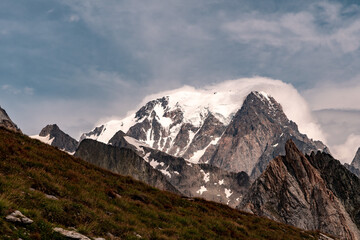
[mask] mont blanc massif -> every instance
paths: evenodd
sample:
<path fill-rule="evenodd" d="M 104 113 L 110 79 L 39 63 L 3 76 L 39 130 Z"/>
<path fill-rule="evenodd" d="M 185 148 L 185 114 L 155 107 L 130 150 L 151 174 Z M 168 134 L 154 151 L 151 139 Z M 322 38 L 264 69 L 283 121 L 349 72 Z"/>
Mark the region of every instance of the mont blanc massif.
<path fill-rule="evenodd" d="M 115 177 L 128 176 L 127 183 L 137 180 L 161 190 L 158 194 L 176 195 L 185 205 L 178 208 L 170 203 L 165 207 L 166 211 L 178 211 L 182 217 L 188 214 L 182 208 L 200 201 L 213 205 L 201 206 L 200 215 L 215 214 L 221 222 L 231 221 L 219 214 L 217 208 L 226 205 L 233 216 L 240 213 L 248 217 L 257 215 L 259 223 L 253 222 L 251 226 L 246 226 L 239 222 L 231 228 L 243 229 L 243 235 L 224 235 L 226 227 L 213 230 L 214 234 L 204 238 L 237 239 L 360 239 L 360 148 L 351 164 L 342 164 L 331 156 L 331 150 L 316 136 L 316 128 L 303 121 L 307 116 L 297 113 L 305 104 L 299 94 L 289 85 L 279 81 L 261 80 L 256 84 L 248 85 L 252 78 L 225 82 L 202 89 L 187 87 L 147 97 L 139 108 L 123 117 L 106 122 L 83 134 L 78 141 L 66 134 L 55 124 L 46 126 L 38 135 L 31 138 L 40 140 L 22 140 L 22 132 L 10 119 L 3 109 L 0 114 L 1 126 L 7 129 L 4 134 L 16 132 L 19 144 L 32 141 L 34 145 L 39 144 L 44 148 L 49 147 L 40 142 L 50 145 L 55 151 L 74 160 L 78 165 L 59 171 L 71 171 L 72 181 L 81 181 L 77 174 L 87 174 L 83 168 L 99 167 L 102 171 L 101 184 Z M 88 239 L 95 234 L 107 239 L 198 239 L 195 233 L 187 237 L 165 229 L 170 217 L 163 213 L 147 213 L 143 214 L 155 214 L 165 225 L 161 227 L 155 224 L 147 235 L 131 225 L 132 218 L 125 220 L 119 217 L 119 222 L 130 221 L 129 230 L 123 229 L 122 233 L 114 231 L 111 224 L 105 221 L 101 224 L 109 224 L 105 230 L 97 231 L 66 222 L 59 223 L 62 228 L 54 228 L 54 232 L 77 236 L 73 239 Z M 47 182 L 35 182 L 30 187 L 31 191 L 24 191 L 24 195 L 43 192 L 49 198 L 57 199 L 66 198 L 61 186 L 49 187 Z M 105 191 L 111 201 L 123 201 L 129 197 L 121 187 L 113 185 L 106 190 L 97 188 L 93 191 Z M 139 195 L 131 195 L 138 203 L 152 209 L 165 208 L 162 203 L 154 203 L 144 192 Z M 251 235 L 261 221 L 269 221 L 269 231 L 264 235 Z M 17 203 L 24 212 L 17 216 L 20 222 L 26 217 L 45 214 L 26 210 L 28 206 Z M 284 234 L 290 231 L 286 228 L 299 229 L 301 235 L 265 235 L 277 229 Z M 80 211 L 82 204 L 61 206 L 64 211 Z M 113 216 L 115 209 L 125 207 L 114 203 L 106 212 L 106 218 Z M 46 221 L 58 222 L 56 210 Z M 6 200 L 6 204 L 0 201 L 0 212 L 5 210 L 11 200 Z M 44 163 L 43 170 L 39 174 L 52 170 L 49 163 Z M 11 155 L 1 148 L 1 157 Z M 95 215 L 89 214 L 85 217 L 89 223 Z M 0 178 L 0 193 L 3 193 L 3 182 Z M 58 205 L 49 206 L 43 203 L 50 211 Z M 50 154 L 48 161 L 53 161 L 55 154 Z M 271 227 L 273 223 L 285 225 Z M 134 238 L 122 238 L 131 234 Z M 0 177 L 6 176 L 2 169 Z M 31 163 L 33 167 L 40 163 Z M 20 151 L 27 151 L 19 146 Z M 168 201 L 167 196 L 161 201 Z M 48 178 L 49 182 L 56 180 Z"/>

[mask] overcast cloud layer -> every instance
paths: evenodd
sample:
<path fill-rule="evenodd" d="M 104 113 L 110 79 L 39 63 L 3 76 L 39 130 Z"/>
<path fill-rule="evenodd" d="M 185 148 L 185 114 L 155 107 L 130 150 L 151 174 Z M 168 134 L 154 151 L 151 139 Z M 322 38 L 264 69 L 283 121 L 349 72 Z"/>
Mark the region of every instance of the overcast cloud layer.
<path fill-rule="evenodd" d="M 26 134 L 37 134 L 46 123 L 58 123 L 62 129 L 77 138 L 81 133 L 90 130 L 100 118 L 122 115 L 136 107 L 146 95 L 187 85 L 198 87 L 237 78 L 257 75 L 281 80 L 294 86 L 305 97 L 311 109 L 360 109 L 360 67 L 360 8 L 357 1 L 293 1 L 271 0 L 250 1 L 232 0 L 227 1 L 215 0 L 169 0 L 129 1 L 109 0 L 105 1 L 89 0 L 1 0 L 0 5 L 0 103 Z M 360 137 L 354 133 L 350 140 Z M 350 136 L 343 135 L 344 140 Z"/>

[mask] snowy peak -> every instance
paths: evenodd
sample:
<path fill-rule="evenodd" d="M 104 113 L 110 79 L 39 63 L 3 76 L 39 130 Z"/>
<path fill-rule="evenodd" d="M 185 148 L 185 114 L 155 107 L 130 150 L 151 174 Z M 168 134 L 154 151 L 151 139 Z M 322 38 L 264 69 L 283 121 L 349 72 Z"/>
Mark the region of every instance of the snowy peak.
<path fill-rule="evenodd" d="M 42 129 L 39 135 L 31 136 L 32 138 L 37 139 L 45 143 L 56 147 L 71 154 L 73 154 L 76 150 L 78 143 L 78 142 L 67 134 L 62 131 L 56 124 L 50 124 L 52 125 L 48 125 Z"/>
<path fill-rule="evenodd" d="M 11 130 L 18 132 L 20 132 L 22 131 L 18 128 L 16 124 L 12 122 L 12 121 L 8 115 L 5 110 L 0 107 L 0 126 L 4 127 Z"/>
<path fill-rule="evenodd" d="M 243 109 L 251 109 L 251 111 L 253 111 L 257 114 L 262 114 L 266 116 L 275 120 L 275 119 L 282 122 L 282 123 L 287 125 L 290 122 L 287 117 L 283 111 L 282 106 L 272 97 L 266 93 L 262 92 L 252 91 L 246 98 L 243 104 Z"/>
<path fill-rule="evenodd" d="M 139 120 L 145 117 L 148 117 L 153 114 L 157 114 L 159 118 L 160 117 L 163 117 L 165 111 L 168 106 L 168 102 L 169 98 L 167 95 L 166 97 L 160 98 L 149 102 L 144 106 L 138 110 L 135 114 L 135 118 L 138 120 Z"/>

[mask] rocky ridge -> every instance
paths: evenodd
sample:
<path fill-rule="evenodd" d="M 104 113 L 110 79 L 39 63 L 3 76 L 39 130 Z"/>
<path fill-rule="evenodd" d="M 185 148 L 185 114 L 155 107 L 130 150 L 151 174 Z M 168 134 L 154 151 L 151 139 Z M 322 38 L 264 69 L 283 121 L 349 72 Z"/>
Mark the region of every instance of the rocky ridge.
<path fill-rule="evenodd" d="M 343 239 L 359 239 L 360 234 L 356 210 L 349 211 L 350 208 L 357 206 L 357 203 L 346 204 L 346 196 L 340 197 L 342 191 L 350 191 L 350 195 L 356 195 L 360 188 L 360 185 L 355 185 L 356 190 L 351 190 L 351 186 L 343 188 L 338 186 L 345 183 L 339 180 L 339 175 L 345 175 L 350 178 L 357 184 L 357 178 L 340 165 L 334 165 L 335 162 L 328 161 L 324 161 L 323 158 L 329 160 L 330 155 L 314 154 L 307 158 L 299 151 L 294 142 L 290 140 L 287 142 L 285 147 L 286 155 L 277 157 L 271 161 L 266 169 L 263 173 L 254 183 L 238 208 L 247 210 L 258 215 L 263 216 L 292 225 L 306 229 L 318 229 L 323 232 L 335 235 Z M 341 168 L 341 173 L 336 173 L 334 168 Z M 337 180 L 338 184 L 334 184 Z"/>

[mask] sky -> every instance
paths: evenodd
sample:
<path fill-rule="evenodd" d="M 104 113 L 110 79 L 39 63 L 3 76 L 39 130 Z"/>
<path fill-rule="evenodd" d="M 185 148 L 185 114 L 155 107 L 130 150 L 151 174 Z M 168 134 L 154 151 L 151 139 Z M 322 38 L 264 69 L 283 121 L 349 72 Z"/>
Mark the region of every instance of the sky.
<path fill-rule="evenodd" d="M 102 119 L 125 115 L 127 111 L 134 109 L 147 95 L 188 85 L 200 88 L 204 86 L 238 78 L 260 76 L 280 80 L 294 86 L 304 98 L 317 117 L 325 113 L 334 121 L 330 124 L 327 117 L 319 117 L 320 124 L 333 130 L 328 130 L 328 140 L 335 151 L 349 159 L 356 151 L 345 146 L 360 146 L 360 127 L 356 122 L 348 120 L 360 112 L 360 6 L 358 1 L 345 0 L 339 1 L 309 1 L 261 0 L 255 1 L 225 0 L 135 0 L 131 1 L 109 0 L 100 1 L 96 0 L 1 0 L 0 5 L 0 104 L 25 133 L 30 135 L 37 134 L 46 124 L 56 123 L 66 132 L 77 139 L 81 133 L 90 131 Z M 338 127 L 344 128 L 339 139 L 335 131 Z M 345 110 L 354 114 L 342 114 Z M 350 134 L 346 129 L 354 129 Z"/>

